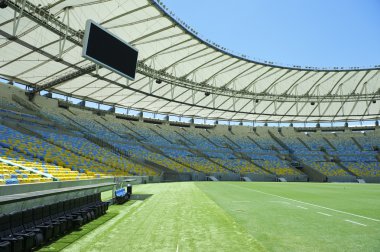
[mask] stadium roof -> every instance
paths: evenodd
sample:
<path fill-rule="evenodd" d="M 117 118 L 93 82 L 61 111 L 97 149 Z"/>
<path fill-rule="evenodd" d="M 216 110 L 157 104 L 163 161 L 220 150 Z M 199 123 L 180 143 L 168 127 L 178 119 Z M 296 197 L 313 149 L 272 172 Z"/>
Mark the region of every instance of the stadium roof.
<path fill-rule="evenodd" d="M 0 23 L 0 75 L 12 80 L 29 84 L 35 87 L 36 91 L 44 89 L 70 96 L 117 106 L 159 113 L 199 118 L 235 120 L 273 121 L 277 122 L 296 121 L 334 121 L 378 119 L 380 112 L 380 88 L 380 68 L 362 69 L 321 69 L 294 66 L 286 67 L 257 62 L 230 53 L 219 45 L 200 39 L 192 29 L 168 12 L 163 5 L 151 0 L 57 0 L 53 1 L 43 0 L 6 0 L 8 7 L 1 10 Z M 128 81 L 124 78 L 103 68 L 99 68 L 81 57 L 83 32 L 87 18 L 93 20 L 140 50 L 136 81 Z M 157 79 L 162 80 L 161 84 L 156 83 Z"/>

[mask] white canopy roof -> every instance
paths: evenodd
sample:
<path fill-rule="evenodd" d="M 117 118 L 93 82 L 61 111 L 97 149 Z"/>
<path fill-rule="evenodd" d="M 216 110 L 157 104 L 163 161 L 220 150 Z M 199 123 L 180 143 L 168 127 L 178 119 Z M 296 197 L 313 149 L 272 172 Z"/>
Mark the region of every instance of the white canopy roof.
<path fill-rule="evenodd" d="M 380 112 L 380 101 L 376 102 L 380 96 L 380 68 L 364 69 L 322 69 L 294 67 L 290 68 L 255 62 L 242 57 L 230 54 L 219 46 L 200 39 L 187 25 L 180 22 L 157 3 L 151 0 L 28 0 L 8 0 L 8 7 L 0 10 L 0 75 L 12 80 L 21 81 L 48 90 L 71 96 L 117 106 L 153 112 L 199 118 L 204 117 L 212 119 L 270 121 L 330 121 L 378 119 Z M 105 69 L 96 70 L 94 65 L 81 57 L 83 31 L 87 19 L 93 20 L 136 47 L 139 51 L 139 62 L 135 81 L 128 81 L 120 76 Z M 157 79 L 163 80 L 161 84 L 155 83 Z"/>

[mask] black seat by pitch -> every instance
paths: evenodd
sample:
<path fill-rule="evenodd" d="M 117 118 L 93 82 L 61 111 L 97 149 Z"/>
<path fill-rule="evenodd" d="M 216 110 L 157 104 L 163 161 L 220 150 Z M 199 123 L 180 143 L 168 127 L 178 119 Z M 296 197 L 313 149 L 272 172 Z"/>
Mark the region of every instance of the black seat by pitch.
<path fill-rule="evenodd" d="M 0 252 L 11 252 L 11 243 L 8 241 L 0 241 Z"/>
<path fill-rule="evenodd" d="M 1 241 L 5 241 L 10 243 L 12 252 L 19 252 L 23 251 L 23 242 L 24 238 L 20 236 L 14 236 L 12 232 L 11 233 L 10 220 L 9 215 L 3 215 L 0 215 L 0 237 Z M 3 247 L 6 248 L 8 247 Z"/>
<path fill-rule="evenodd" d="M 64 203 L 65 202 L 61 201 L 57 203 L 57 209 L 56 216 L 51 217 L 65 220 L 66 222 L 66 228 L 67 232 L 71 231 L 74 227 L 74 223 L 73 216 L 66 215 L 66 214 L 64 210 Z"/>
<path fill-rule="evenodd" d="M 56 221 L 52 221 L 50 217 L 50 209 L 49 205 L 42 206 L 43 223 L 49 225 L 53 226 L 53 236 L 56 237 L 60 236 L 63 232 L 62 233 L 60 227 L 61 225 L 62 224 Z"/>
<path fill-rule="evenodd" d="M 24 239 L 23 243 L 23 247 L 24 251 L 29 251 L 34 247 L 36 246 L 35 240 L 36 234 L 33 232 L 29 232 L 25 230 L 22 224 L 22 212 L 14 212 L 9 215 L 10 217 L 11 230 L 14 236 L 22 236 Z"/>
<path fill-rule="evenodd" d="M 52 239 L 53 237 L 53 225 L 44 223 L 43 216 L 43 207 L 37 207 L 32 209 L 34 225 L 36 229 L 37 227 L 43 231 L 44 241 L 47 241 Z"/>
<path fill-rule="evenodd" d="M 90 221 L 95 219 L 96 217 L 97 219 L 97 209 L 93 207 L 88 204 L 88 197 L 86 196 L 80 198 L 80 208 L 82 211 L 86 211 L 88 216 L 89 216 Z"/>
<path fill-rule="evenodd" d="M 40 228 L 35 227 L 35 225 L 33 219 L 33 211 L 32 209 L 29 209 L 22 211 L 22 221 L 24 229 L 28 232 L 33 232 L 36 234 L 35 239 L 36 246 L 38 247 L 43 243 L 47 241 L 43 234 L 43 230 Z"/>
<path fill-rule="evenodd" d="M 74 214 L 71 210 L 71 200 L 67 200 L 63 202 L 63 206 L 64 212 L 66 217 L 71 218 L 72 218 L 72 222 L 73 228 L 77 229 L 78 228 L 83 225 L 84 222 L 82 217 L 81 214 Z"/>
<path fill-rule="evenodd" d="M 98 193 L 94 195 L 95 200 L 97 203 L 97 204 L 101 205 L 103 214 L 105 214 L 108 209 L 109 203 L 110 202 L 103 202 L 101 199 L 101 195 L 102 194 Z"/>
<path fill-rule="evenodd" d="M 67 220 L 64 218 L 58 218 L 60 217 L 58 213 L 58 204 L 56 203 L 49 205 L 50 215 L 50 221 L 55 222 L 61 223 L 60 224 L 60 233 L 62 234 L 67 232 Z"/>
<path fill-rule="evenodd" d="M 88 211 L 83 211 L 81 208 L 80 201 L 79 197 L 78 199 L 73 199 L 69 200 L 70 202 L 70 208 L 71 214 L 75 215 L 76 216 L 80 216 L 83 220 L 83 224 L 84 224 L 90 221 L 91 216 L 86 212 Z"/>

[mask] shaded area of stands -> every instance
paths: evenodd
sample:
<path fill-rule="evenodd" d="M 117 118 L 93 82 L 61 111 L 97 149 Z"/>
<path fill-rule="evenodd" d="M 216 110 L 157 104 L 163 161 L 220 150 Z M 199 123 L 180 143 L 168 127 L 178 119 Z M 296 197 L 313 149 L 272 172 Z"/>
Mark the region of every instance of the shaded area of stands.
<path fill-rule="evenodd" d="M 336 177 L 380 177 L 379 166 L 379 131 L 368 133 L 341 132 L 343 133 L 297 132 L 292 128 L 280 131 L 275 128 L 263 127 L 251 128 L 239 126 L 231 128 L 221 126 L 202 128 L 172 126 L 168 123 L 162 122 L 155 124 L 154 120 L 150 123 L 120 119 L 111 113 L 95 113 L 96 110 L 88 110 L 78 107 L 58 108 L 57 101 L 37 96 L 34 102 L 39 107 L 29 111 L 25 108 L 27 101 L 20 105 L 4 95 L 0 113 L 0 153 L 2 158 L 13 161 L 16 166 L 2 165 L 0 169 L 0 183 L 7 184 L 20 183 L 43 182 L 46 177 L 17 168 L 16 164 L 49 174 L 56 180 L 70 180 L 132 175 L 157 176 L 167 173 L 178 174 L 190 174 L 190 179 L 201 174 L 208 176 L 214 175 L 239 178 L 249 174 L 252 178 L 256 177 L 272 179 L 274 177 L 300 178 L 317 176 L 320 181 L 329 181 Z"/>

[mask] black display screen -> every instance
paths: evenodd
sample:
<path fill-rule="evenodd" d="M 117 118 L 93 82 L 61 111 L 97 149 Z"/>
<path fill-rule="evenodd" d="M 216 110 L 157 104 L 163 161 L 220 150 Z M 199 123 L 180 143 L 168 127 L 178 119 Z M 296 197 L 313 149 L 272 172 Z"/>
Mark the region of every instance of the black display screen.
<path fill-rule="evenodd" d="M 103 66 L 124 76 L 130 79 L 134 80 L 135 78 L 137 61 L 138 57 L 138 51 L 127 44 L 118 38 L 101 28 L 97 25 L 90 21 L 88 21 L 84 40 L 83 56 L 86 58 L 91 60 L 98 64 Z"/>

